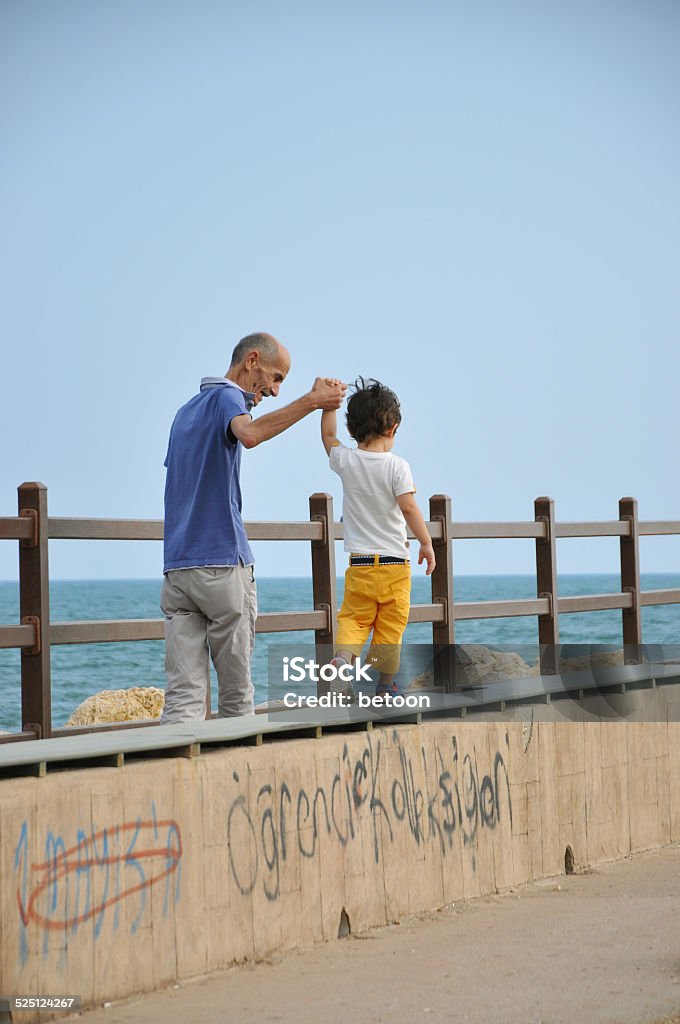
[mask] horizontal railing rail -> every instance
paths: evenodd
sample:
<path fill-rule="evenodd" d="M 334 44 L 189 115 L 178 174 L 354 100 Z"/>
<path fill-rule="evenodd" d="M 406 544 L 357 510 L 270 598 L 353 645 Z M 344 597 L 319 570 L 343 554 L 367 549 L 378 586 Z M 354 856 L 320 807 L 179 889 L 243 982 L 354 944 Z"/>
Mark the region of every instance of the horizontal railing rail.
<path fill-rule="evenodd" d="M 31 648 L 35 646 L 36 642 L 36 635 L 37 627 L 33 624 L 24 624 L 20 625 L 0 625 L 0 649 L 19 648 Z"/>
<path fill-rule="evenodd" d="M 163 540 L 163 520 L 106 519 L 102 518 L 58 518 L 50 517 L 48 521 L 48 539 L 118 540 Z M 533 521 L 519 522 L 474 522 L 454 521 L 451 525 L 451 540 L 486 539 L 545 538 L 547 534 L 546 524 Z M 322 526 L 306 521 L 248 521 L 244 523 L 249 539 L 258 541 L 321 540 Z M 555 535 L 560 538 L 583 537 L 630 536 L 631 526 L 629 522 L 613 521 L 564 522 L 555 524 Z M 18 517 L 0 517 L 0 539 L 20 540 L 32 537 L 32 520 Z M 680 535 L 680 520 L 663 521 L 639 521 L 639 536 Z M 442 535 L 442 523 L 429 521 L 427 525 L 432 539 L 440 539 Z M 342 522 L 334 522 L 334 540 L 344 540 L 344 530 Z"/>
<path fill-rule="evenodd" d="M 680 520 L 676 521 L 640 521 L 639 528 L 640 535 L 650 536 L 657 535 L 655 536 L 680 534 Z"/>
<path fill-rule="evenodd" d="M 23 540 L 28 540 L 32 539 L 34 531 L 33 519 L 18 517 L 0 517 L 0 539 Z"/>
<path fill-rule="evenodd" d="M 680 603 L 680 589 L 661 589 L 653 591 L 640 591 L 640 601 L 643 606 L 649 606 L 664 605 Z"/>
<path fill-rule="evenodd" d="M 548 598 L 540 598 L 538 599 L 514 599 L 499 601 L 464 602 L 455 604 L 455 619 L 460 620 L 532 616 L 548 615 L 550 611 L 550 602 Z"/>
<path fill-rule="evenodd" d="M 556 522 L 553 500 L 539 497 L 534 504 L 535 519 L 526 521 L 466 522 L 453 520 L 450 497 L 436 494 L 430 501 L 430 520 L 426 523 L 437 554 L 437 566 L 431 578 L 432 601 L 410 607 L 409 623 L 431 623 L 433 648 L 438 651 L 454 643 L 456 621 L 533 616 L 537 618 L 542 671 L 549 672 L 555 668 L 551 651 L 559 641 L 559 615 L 606 610 L 622 611 L 623 642 L 630 650 L 642 645 L 641 608 L 680 603 L 680 589 L 642 590 L 640 586 L 639 536 L 680 535 L 680 520 L 639 521 L 635 499 L 625 498 L 619 502 L 619 519 L 607 521 Z M 47 490 L 42 484 L 23 484 L 19 489 L 19 515 L 0 518 L 0 539 L 19 541 L 20 623 L 0 625 L 0 649 L 17 648 L 21 651 L 22 732 L 0 738 L 0 743 L 43 736 L 74 734 L 72 729 L 51 729 L 50 650 L 51 646 L 163 640 L 164 619 L 131 619 L 55 622 L 50 620 L 49 597 L 48 542 L 55 540 L 93 540 L 158 541 L 163 539 L 163 520 L 56 517 L 47 516 Z M 335 542 L 344 538 L 343 523 L 334 521 L 332 497 L 323 493 L 311 496 L 309 521 L 249 521 L 244 525 L 251 541 L 303 541 L 311 544 L 313 610 L 260 613 L 256 621 L 257 634 L 313 630 L 320 658 L 334 644 L 337 612 Z M 453 541 L 521 538 L 533 540 L 536 546 L 536 594 L 535 598 L 454 602 Z M 614 593 L 558 596 L 556 539 L 578 537 L 619 537 L 621 548 L 621 590 Z M 135 723 L 118 723 L 110 728 L 135 727 Z M 451 679 L 437 680 L 447 686 Z"/>

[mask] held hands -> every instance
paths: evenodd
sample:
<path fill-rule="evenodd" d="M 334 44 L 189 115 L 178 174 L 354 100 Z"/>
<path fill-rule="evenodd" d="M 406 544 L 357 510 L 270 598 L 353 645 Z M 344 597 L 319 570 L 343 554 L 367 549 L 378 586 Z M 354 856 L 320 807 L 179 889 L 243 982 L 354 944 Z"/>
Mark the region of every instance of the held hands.
<path fill-rule="evenodd" d="M 317 377 L 314 382 L 313 386 L 310 393 L 314 399 L 316 407 L 325 411 L 333 411 L 338 409 L 342 405 L 347 387 L 347 385 L 336 378 L 323 377 Z"/>
<path fill-rule="evenodd" d="M 418 560 L 418 564 L 421 565 L 425 561 L 427 566 L 426 571 L 426 576 L 431 575 L 436 565 L 436 561 L 432 543 L 422 544 L 420 546 Z"/>

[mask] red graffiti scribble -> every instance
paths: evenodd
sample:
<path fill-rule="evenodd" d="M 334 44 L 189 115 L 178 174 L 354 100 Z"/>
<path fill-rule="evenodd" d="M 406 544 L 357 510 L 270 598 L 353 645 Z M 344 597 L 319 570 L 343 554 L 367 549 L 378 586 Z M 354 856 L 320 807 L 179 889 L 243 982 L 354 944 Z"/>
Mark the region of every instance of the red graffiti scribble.
<path fill-rule="evenodd" d="M 94 833 L 68 849 L 60 851 L 52 860 L 31 865 L 32 870 L 43 873 L 43 877 L 31 892 L 25 908 L 21 896 L 21 892 L 17 888 L 17 900 L 22 921 L 25 925 L 34 920 L 41 928 L 51 931 L 60 931 L 79 925 L 101 913 L 110 906 L 154 885 L 176 872 L 183 853 L 180 828 L 175 820 L 130 822 Z M 47 918 L 36 909 L 36 903 L 47 889 L 74 872 L 81 872 L 87 869 L 122 864 L 133 867 L 137 861 L 149 861 L 155 859 L 161 861 L 158 873 L 152 875 L 95 905 L 82 914 L 60 920 Z M 139 849 L 131 845 L 122 853 L 107 857 L 92 855 L 91 847 L 98 842 L 127 833 L 136 833 L 140 838 L 150 829 L 153 833 L 166 828 L 176 835 L 178 847 L 158 846 Z"/>

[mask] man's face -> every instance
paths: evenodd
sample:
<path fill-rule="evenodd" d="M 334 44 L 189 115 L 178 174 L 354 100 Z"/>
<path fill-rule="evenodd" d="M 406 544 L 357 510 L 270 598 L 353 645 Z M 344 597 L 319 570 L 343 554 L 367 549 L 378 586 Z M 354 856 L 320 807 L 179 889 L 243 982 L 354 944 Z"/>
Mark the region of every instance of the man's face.
<path fill-rule="evenodd" d="M 278 397 L 280 387 L 288 373 L 290 366 L 290 360 L 286 351 L 282 350 L 274 361 L 270 362 L 263 360 L 256 352 L 257 358 L 250 369 L 250 385 L 249 390 L 255 394 L 254 403 L 256 406 L 263 398 Z"/>

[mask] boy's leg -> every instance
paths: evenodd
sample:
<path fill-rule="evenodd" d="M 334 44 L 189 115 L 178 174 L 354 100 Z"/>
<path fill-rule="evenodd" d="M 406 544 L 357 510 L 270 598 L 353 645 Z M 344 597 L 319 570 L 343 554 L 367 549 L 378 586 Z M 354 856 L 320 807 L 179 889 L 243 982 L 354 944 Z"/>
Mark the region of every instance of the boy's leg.
<path fill-rule="evenodd" d="M 374 624 L 378 606 L 377 595 L 373 591 L 371 575 L 374 571 L 374 567 L 369 566 L 349 567 L 345 574 L 345 588 L 342 606 L 338 615 L 338 624 L 335 647 L 336 656 L 340 656 L 354 658 L 360 654 Z"/>
<path fill-rule="evenodd" d="M 373 665 L 380 673 L 379 681 L 376 688 L 376 695 L 399 692 L 393 679 L 399 667 L 402 636 L 408 622 L 410 607 L 410 565 L 390 565 L 378 567 L 382 574 L 379 593 L 379 601 L 369 658 Z"/>
<path fill-rule="evenodd" d="M 345 587 L 343 603 L 338 616 L 338 625 L 335 648 L 335 655 L 332 662 L 338 669 L 347 664 L 352 664 L 361 652 L 373 627 L 377 610 L 377 600 L 372 588 L 370 576 L 374 570 L 372 566 L 350 567 L 345 572 Z M 342 689 L 353 690 L 350 682 L 346 687 L 338 687 Z"/>

